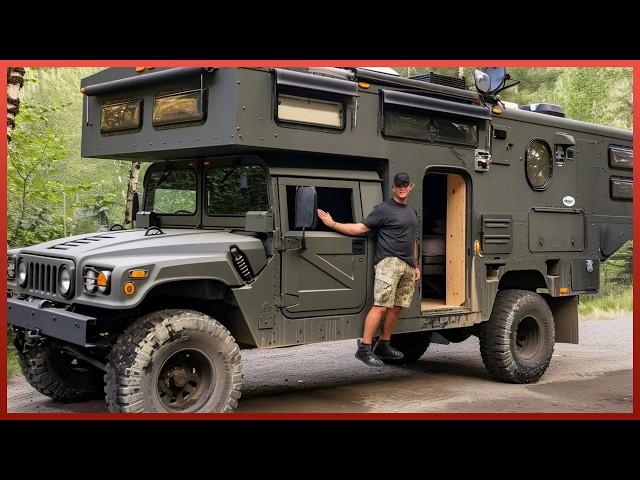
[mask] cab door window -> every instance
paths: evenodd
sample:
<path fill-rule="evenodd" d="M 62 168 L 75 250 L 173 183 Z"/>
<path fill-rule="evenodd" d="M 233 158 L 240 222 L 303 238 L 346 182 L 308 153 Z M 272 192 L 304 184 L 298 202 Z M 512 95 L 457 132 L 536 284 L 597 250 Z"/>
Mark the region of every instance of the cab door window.
<path fill-rule="evenodd" d="M 330 213 L 336 222 L 345 223 L 354 223 L 353 189 L 349 188 L 341 188 L 316 186 L 318 208 Z M 295 204 L 296 190 L 297 186 L 293 185 L 287 185 L 287 204 L 289 227 L 289 231 L 296 231 L 295 224 Z M 318 219 L 316 227 L 306 231 L 334 231 L 326 226 Z"/>

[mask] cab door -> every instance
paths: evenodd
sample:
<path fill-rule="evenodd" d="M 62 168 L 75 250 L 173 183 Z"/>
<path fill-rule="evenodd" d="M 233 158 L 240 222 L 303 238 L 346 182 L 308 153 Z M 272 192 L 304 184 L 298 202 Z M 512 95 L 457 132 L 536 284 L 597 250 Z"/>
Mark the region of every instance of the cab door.
<path fill-rule="evenodd" d="M 318 208 L 328 211 L 338 223 L 362 223 L 362 209 L 358 181 L 353 181 L 318 179 L 279 178 L 278 185 L 282 239 L 281 252 L 282 271 L 280 305 L 285 315 L 293 318 L 352 314 L 360 312 L 365 306 L 366 299 L 368 252 L 366 235 L 354 237 L 346 236 L 329 229 L 318 218 L 316 227 L 304 232 L 305 241 L 303 246 L 301 231 L 295 229 L 295 192 L 297 186 L 315 186 L 318 198 Z"/>

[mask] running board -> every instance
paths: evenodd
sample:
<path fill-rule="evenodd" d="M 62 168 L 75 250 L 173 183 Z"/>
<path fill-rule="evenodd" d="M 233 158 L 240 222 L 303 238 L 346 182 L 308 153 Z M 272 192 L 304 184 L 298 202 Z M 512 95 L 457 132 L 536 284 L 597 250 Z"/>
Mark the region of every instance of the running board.
<path fill-rule="evenodd" d="M 421 310 L 421 316 L 425 317 L 436 316 L 464 315 L 473 313 L 472 311 L 465 307 L 453 307 L 444 305 L 441 307 L 432 307 L 427 310 Z"/>

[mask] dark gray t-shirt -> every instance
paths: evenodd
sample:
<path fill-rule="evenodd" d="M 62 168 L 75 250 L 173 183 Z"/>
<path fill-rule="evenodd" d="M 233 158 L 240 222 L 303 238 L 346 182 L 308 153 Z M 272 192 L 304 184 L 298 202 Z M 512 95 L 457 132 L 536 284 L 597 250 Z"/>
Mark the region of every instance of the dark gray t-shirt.
<path fill-rule="evenodd" d="M 417 213 L 411 206 L 399 204 L 392 198 L 375 207 L 371 214 L 362 223 L 371 230 L 377 231 L 377 247 L 374 264 L 387 257 L 398 257 L 410 265 L 415 267 L 414 252 L 417 224 Z"/>

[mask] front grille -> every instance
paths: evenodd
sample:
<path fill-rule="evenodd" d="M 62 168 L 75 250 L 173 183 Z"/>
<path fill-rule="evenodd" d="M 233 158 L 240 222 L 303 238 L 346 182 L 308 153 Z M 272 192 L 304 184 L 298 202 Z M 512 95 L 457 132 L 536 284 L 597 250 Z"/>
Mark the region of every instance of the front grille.
<path fill-rule="evenodd" d="M 58 301 L 64 302 L 65 298 L 58 292 L 58 275 L 61 267 L 65 265 L 69 268 L 72 274 L 72 283 L 75 283 L 73 263 L 71 260 L 42 257 L 31 255 L 21 255 L 20 259 L 26 263 L 27 269 L 27 282 L 25 287 L 17 286 L 17 291 L 38 297 L 52 299 Z"/>
<path fill-rule="evenodd" d="M 34 262 L 28 264 L 28 275 L 27 288 L 36 293 L 52 295 L 56 296 L 57 290 L 57 266 L 47 264 L 38 262 Z"/>

